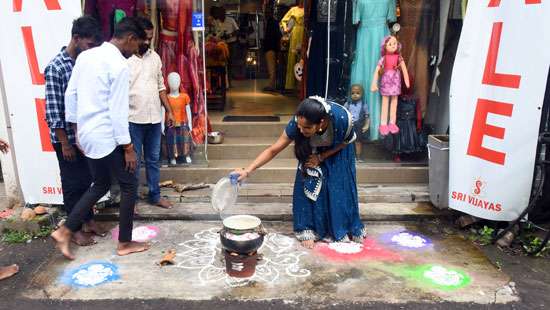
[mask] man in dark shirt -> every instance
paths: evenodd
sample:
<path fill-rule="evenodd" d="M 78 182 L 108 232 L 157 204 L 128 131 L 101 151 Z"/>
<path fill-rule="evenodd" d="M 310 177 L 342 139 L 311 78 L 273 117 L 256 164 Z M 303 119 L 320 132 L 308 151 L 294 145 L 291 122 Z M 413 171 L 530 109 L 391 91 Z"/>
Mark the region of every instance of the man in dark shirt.
<path fill-rule="evenodd" d="M 52 59 L 45 69 L 46 120 L 50 130 L 50 138 L 58 159 L 63 193 L 64 209 L 69 215 L 72 211 L 74 206 L 86 190 L 90 187 L 92 180 L 86 159 L 76 145 L 75 133 L 72 127 L 65 122 L 65 107 L 64 96 L 77 56 L 83 51 L 98 45 L 101 41 L 101 31 L 98 21 L 90 16 L 83 16 L 73 21 L 71 40 L 67 46 L 62 48 L 60 52 Z M 72 241 L 78 245 L 84 246 L 93 244 L 94 241 L 90 233 L 104 234 L 97 227 L 92 218 L 94 213 L 90 212 L 87 216 L 85 226 L 81 230 L 74 234 Z M 87 230 L 89 233 L 82 232 Z"/>
<path fill-rule="evenodd" d="M 279 28 L 279 24 L 274 17 L 272 8 L 267 8 L 265 12 L 266 24 L 265 34 L 264 38 L 263 47 L 265 54 L 267 66 L 269 77 L 269 84 L 262 90 L 267 91 L 274 91 L 276 84 L 276 65 L 277 53 L 279 52 L 280 48 L 281 33 Z"/>

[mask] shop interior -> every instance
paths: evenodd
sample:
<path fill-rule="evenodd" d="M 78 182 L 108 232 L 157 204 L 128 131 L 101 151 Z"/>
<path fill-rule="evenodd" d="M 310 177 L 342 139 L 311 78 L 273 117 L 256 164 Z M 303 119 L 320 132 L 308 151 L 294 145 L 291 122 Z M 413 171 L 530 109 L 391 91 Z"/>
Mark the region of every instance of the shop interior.
<path fill-rule="evenodd" d="M 110 20 L 120 11 L 128 15 L 144 15 L 150 17 L 158 30 L 153 47 L 162 58 L 164 73 L 180 72 L 182 87 L 191 97 L 191 109 L 193 116 L 193 140 L 200 145 L 209 129 L 207 123 L 256 121 L 261 122 L 286 121 L 294 112 L 300 101 L 307 96 L 317 95 L 343 105 L 351 101 L 352 85 L 358 86 L 362 104 L 367 105 L 369 110 L 367 130 L 360 134 L 364 145 L 362 159 L 409 163 L 427 163 L 427 134 L 446 134 L 449 127 L 449 88 L 452 68 L 468 0 L 195 0 L 191 1 L 165 0 L 101 1 L 85 0 L 85 12 L 105 17 L 105 39 L 109 38 Z M 380 92 L 371 90 L 374 72 L 384 51 L 383 40 L 392 33 L 398 41 L 398 54 L 408 70 L 410 87 L 404 87 L 404 78 L 400 79 L 401 89 L 397 104 L 384 105 Z M 191 16 L 193 12 L 204 12 L 204 32 L 191 30 Z M 381 130 L 384 123 L 395 124 L 399 132 Z"/>

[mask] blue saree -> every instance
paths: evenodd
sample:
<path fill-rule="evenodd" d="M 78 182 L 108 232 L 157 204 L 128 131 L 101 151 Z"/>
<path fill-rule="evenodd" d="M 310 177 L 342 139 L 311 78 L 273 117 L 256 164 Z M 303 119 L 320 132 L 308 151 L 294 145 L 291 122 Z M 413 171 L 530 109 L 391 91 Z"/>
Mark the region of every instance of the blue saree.
<path fill-rule="evenodd" d="M 333 149 L 343 143 L 348 145 L 332 156 L 324 160 L 317 169 L 307 169 L 304 174 L 300 163 L 297 170 L 293 193 L 293 217 L 294 231 L 298 240 L 316 240 L 345 241 L 351 239 L 361 242 L 365 234 L 364 226 L 360 219 L 358 205 L 358 198 L 356 180 L 355 155 L 354 145 L 355 135 L 350 113 L 343 107 L 334 103 L 330 103 L 331 110 L 329 116 L 333 132 L 331 145 L 317 148 L 318 153 Z M 295 116 L 287 125 L 285 132 L 290 139 L 294 140 L 299 132 Z"/>

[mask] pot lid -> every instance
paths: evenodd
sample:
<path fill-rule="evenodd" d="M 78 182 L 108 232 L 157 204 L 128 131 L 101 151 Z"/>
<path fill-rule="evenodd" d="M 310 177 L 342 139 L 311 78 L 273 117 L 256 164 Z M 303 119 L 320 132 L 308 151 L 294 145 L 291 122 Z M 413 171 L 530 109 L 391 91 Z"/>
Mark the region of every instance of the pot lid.
<path fill-rule="evenodd" d="M 227 218 L 223 220 L 223 227 L 233 230 L 249 230 L 257 228 L 261 224 L 261 220 L 258 217 L 249 215 L 235 215 Z"/>
<path fill-rule="evenodd" d="M 220 213 L 225 210 L 226 211 L 236 203 L 238 196 L 238 184 L 236 181 L 235 177 L 223 177 L 216 183 L 213 189 L 211 199 L 211 204 L 214 210 Z"/>

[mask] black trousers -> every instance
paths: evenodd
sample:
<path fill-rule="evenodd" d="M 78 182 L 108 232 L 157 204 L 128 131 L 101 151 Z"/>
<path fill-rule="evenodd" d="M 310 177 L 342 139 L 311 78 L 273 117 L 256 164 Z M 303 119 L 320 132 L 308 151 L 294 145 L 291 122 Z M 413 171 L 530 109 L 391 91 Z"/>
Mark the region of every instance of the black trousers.
<path fill-rule="evenodd" d="M 62 147 L 60 143 L 54 143 L 53 146 L 57 156 L 60 171 L 61 183 L 63 194 L 64 211 L 69 215 L 71 214 L 76 204 L 85 192 L 89 189 L 92 182 L 92 178 L 86 157 L 75 147 L 76 152 L 75 161 L 67 161 L 63 158 Z M 83 218 L 83 222 L 89 222 L 93 217 L 93 213 L 91 209 Z M 81 226 L 76 229 L 80 230 Z"/>
<path fill-rule="evenodd" d="M 135 206 L 137 195 L 137 180 L 136 175 L 125 170 L 124 150 L 120 145 L 111 153 L 105 157 L 98 159 L 87 158 L 90 167 L 93 179 L 93 185 L 84 194 L 75 206 L 68 219 L 65 226 L 75 233 L 85 220 L 87 214 L 91 211 L 95 203 L 107 193 L 111 185 L 111 174 L 118 180 L 121 191 L 121 199 L 119 211 L 119 242 L 128 242 L 132 240 L 133 219 Z"/>

